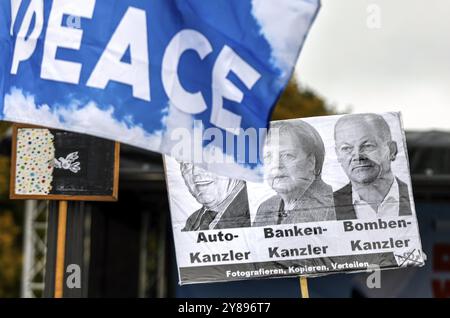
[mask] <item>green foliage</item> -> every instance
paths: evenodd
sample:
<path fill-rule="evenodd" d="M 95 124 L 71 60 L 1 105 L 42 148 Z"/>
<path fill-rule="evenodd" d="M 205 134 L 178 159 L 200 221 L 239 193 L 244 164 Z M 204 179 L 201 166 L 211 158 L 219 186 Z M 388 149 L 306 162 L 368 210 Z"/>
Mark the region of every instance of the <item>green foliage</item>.
<path fill-rule="evenodd" d="M 312 91 L 308 89 L 301 89 L 294 77 L 292 78 L 279 100 L 272 115 L 272 120 L 277 120 L 297 118 L 319 116 L 336 114 L 334 108 L 326 104 L 326 102 Z"/>
<path fill-rule="evenodd" d="M 6 200 L 8 196 L 9 192 L 9 179 L 10 161 L 9 157 L 4 156 L 0 155 L 0 200 Z"/>
<path fill-rule="evenodd" d="M 20 289 L 21 270 L 22 264 L 22 253 L 20 244 L 22 232 L 20 227 L 17 224 L 12 211 L 8 210 L 0 211 L 0 298 L 13 297 L 18 297 Z"/>
<path fill-rule="evenodd" d="M 3 135 L 8 129 L 11 125 L 10 123 L 6 122 L 0 121 L 0 137 L 3 136 Z"/>
<path fill-rule="evenodd" d="M 23 213 L 23 206 L 22 202 L 12 201 L 8 199 L 9 193 L 9 183 L 10 157 L 0 155 L 0 298 L 13 297 L 20 297 L 20 288 L 22 264 L 22 235 Z M 12 125 L 10 123 L 0 121 L 0 139 Z"/>

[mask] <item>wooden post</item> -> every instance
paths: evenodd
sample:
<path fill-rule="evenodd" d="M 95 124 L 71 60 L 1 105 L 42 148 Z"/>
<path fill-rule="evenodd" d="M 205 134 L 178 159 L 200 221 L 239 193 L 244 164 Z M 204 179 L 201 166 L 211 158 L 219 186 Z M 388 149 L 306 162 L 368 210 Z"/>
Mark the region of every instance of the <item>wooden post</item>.
<path fill-rule="evenodd" d="M 299 280 L 300 284 L 301 296 L 303 298 L 309 298 L 309 293 L 308 289 L 307 278 L 304 276 L 300 276 Z"/>
<path fill-rule="evenodd" d="M 59 201 L 58 218 L 57 242 L 57 246 L 55 268 L 55 285 L 54 298 L 62 298 L 63 296 L 64 283 L 65 263 L 65 248 L 66 238 L 67 216 L 67 201 Z"/>

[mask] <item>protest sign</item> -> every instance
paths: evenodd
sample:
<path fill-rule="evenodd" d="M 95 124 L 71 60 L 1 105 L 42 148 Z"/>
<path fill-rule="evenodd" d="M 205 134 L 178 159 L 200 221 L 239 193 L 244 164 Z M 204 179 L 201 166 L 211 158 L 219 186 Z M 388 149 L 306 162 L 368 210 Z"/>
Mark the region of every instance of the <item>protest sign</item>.
<path fill-rule="evenodd" d="M 116 201 L 118 197 L 119 157 L 120 147 L 119 143 L 87 135 L 52 129 L 22 125 L 13 125 L 12 157 L 10 187 L 10 199 L 28 199 L 86 201 Z"/>
<path fill-rule="evenodd" d="M 120 143 L 92 136 L 71 132 L 21 124 L 13 124 L 10 188 L 10 198 L 17 200 L 59 200 L 58 205 L 54 283 L 54 298 L 63 298 L 65 265 L 66 233 L 67 229 L 68 201 L 118 201 Z"/>
<path fill-rule="evenodd" d="M 405 138 L 399 113 L 361 114 L 320 117 L 272 122 L 264 149 L 265 183 L 252 183 L 216 175 L 190 163 L 179 162 L 166 156 L 165 164 L 177 260 L 181 284 L 275 277 L 300 276 L 313 276 L 333 273 L 395 268 L 424 265 L 424 260 L 413 198 Z"/>

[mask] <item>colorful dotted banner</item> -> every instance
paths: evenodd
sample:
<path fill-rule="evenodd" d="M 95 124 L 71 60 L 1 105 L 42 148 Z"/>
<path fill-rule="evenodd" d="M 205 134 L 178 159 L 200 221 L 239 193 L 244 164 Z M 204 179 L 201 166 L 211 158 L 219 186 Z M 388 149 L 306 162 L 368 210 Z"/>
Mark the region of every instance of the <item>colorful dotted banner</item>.
<path fill-rule="evenodd" d="M 22 128 L 18 129 L 17 140 L 16 167 L 16 171 L 15 190 L 16 194 L 27 195 L 37 194 L 41 195 L 45 195 L 49 194 L 52 188 L 51 184 L 55 157 L 54 137 L 48 129 L 42 129 Z"/>

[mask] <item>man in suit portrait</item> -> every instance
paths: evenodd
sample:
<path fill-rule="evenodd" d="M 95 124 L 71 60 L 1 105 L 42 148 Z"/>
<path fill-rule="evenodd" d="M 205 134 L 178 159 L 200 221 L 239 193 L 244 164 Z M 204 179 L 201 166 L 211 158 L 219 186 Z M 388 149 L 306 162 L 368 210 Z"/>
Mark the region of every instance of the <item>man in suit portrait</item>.
<path fill-rule="evenodd" d="M 246 185 L 244 181 L 229 178 L 211 173 L 201 168 L 190 163 L 181 162 L 180 167 L 181 173 L 190 194 L 203 206 L 189 216 L 182 231 L 193 231 L 246 227 L 250 227 L 250 217 Z"/>
<path fill-rule="evenodd" d="M 410 200 L 408 186 L 394 175 L 391 169 L 391 164 L 396 158 L 398 150 L 396 142 L 392 138 L 390 127 L 382 116 L 375 114 L 352 114 L 341 117 L 336 123 L 334 132 L 335 140 L 335 146 L 337 157 L 344 171 L 350 180 L 348 184 L 334 193 L 336 215 L 338 220 L 358 219 L 370 219 L 384 217 L 393 217 L 411 215 Z"/>
<path fill-rule="evenodd" d="M 290 122 L 286 121 L 272 122 L 264 149 L 264 158 L 265 180 L 277 194 L 262 203 L 258 209 L 253 226 L 260 226 L 280 224 L 288 224 L 308 222 L 336 220 L 333 204 L 333 192 L 331 187 L 322 180 L 321 176 L 325 153 L 325 149 L 321 136 L 312 126 L 304 121 Z"/>

